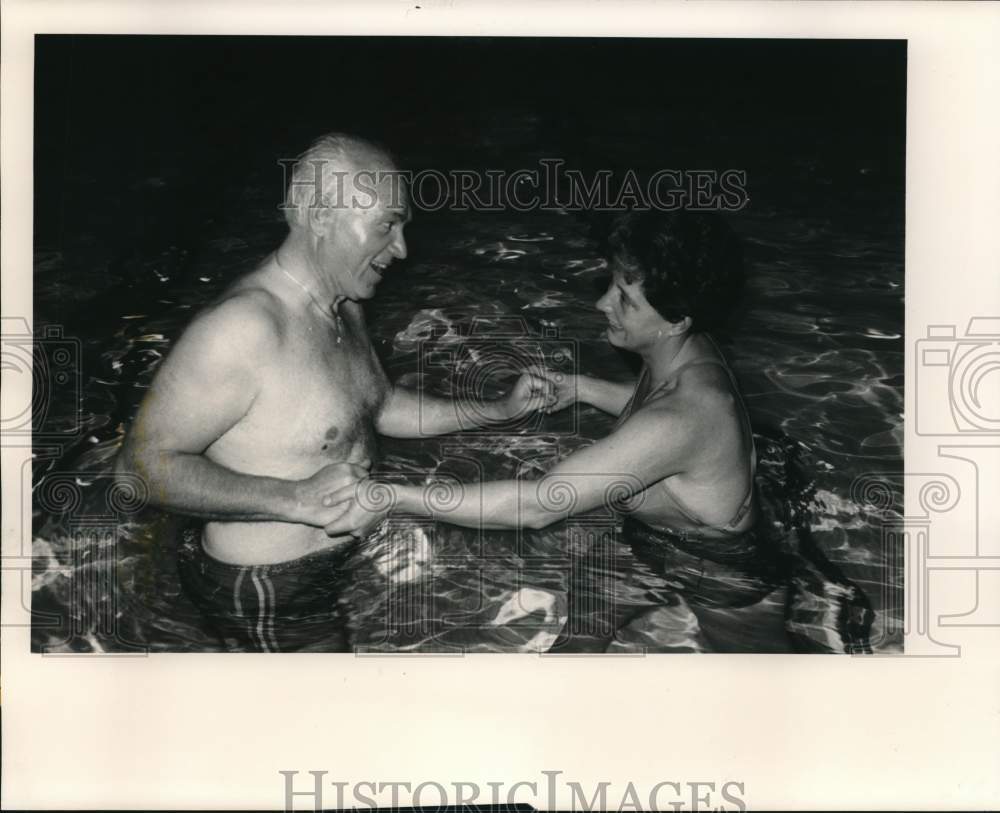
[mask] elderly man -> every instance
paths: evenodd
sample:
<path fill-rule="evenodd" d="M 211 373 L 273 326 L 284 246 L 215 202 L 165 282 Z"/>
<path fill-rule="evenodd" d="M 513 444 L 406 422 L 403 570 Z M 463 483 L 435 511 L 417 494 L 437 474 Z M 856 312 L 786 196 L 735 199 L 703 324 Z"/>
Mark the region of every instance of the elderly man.
<path fill-rule="evenodd" d="M 408 255 L 403 230 L 411 218 L 405 188 L 387 151 L 347 134 L 332 134 L 320 137 L 296 164 L 284 206 L 290 232 L 279 248 L 198 315 L 163 362 L 123 446 L 117 466 L 147 479 L 154 502 L 165 509 L 206 519 L 197 557 L 181 562 L 182 581 L 229 649 L 262 651 L 341 650 L 347 647 L 346 626 L 335 595 L 342 586 L 344 556 L 353 536 L 328 536 L 325 531 L 349 506 L 333 504 L 329 494 L 365 475 L 376 453 L 376 432 L 399 438 L 467 429 L 471 414 L 483 423 L 504 421 L 543 403 L 546 382 L 525 374 L 506 398 L 461 411 L 452 403 L 395 387 L 386 378 L 367 334 L 361 301 L 371 298 L 392 264 Z"/>

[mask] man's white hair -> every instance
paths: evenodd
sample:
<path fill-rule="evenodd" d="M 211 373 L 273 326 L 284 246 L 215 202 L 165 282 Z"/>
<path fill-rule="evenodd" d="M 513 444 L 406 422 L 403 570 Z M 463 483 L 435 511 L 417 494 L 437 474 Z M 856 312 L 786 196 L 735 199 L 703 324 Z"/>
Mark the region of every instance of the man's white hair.
<path fill-rule="evenodd" d="M 364 171 L 391 170 L 395 165 L 394 158 L 386 148 L 365 139 L 344 133 L 332 132 L 319 137 L 311 145 L 297 160 L 286 193 L 283 210 L 290 227 L 305 225 L 310 207 L 347 205 L 351 195 L 352 178 L 356 173 Z"/>

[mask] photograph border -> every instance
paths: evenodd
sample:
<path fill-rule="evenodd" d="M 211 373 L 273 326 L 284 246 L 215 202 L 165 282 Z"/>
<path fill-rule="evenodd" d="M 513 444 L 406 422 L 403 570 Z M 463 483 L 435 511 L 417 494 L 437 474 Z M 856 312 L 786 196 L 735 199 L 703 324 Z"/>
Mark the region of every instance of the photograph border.
<path fill-rule="evenodd" d="M 30 654 L 24 574 L 30 574 L 30 447 L 25 437 L 4 437 L 2 452 L 3 509 L 2 798 L 4 808 L 272 808 L 284 804 L 285 771 L 326 771 L 329 781 L 389 783 L 544 783 L 546 770 L 592 787 L 609 781 L 616 803 L 629 784 L 645 790 L 661 782 L 743 782 L 742 798 L 749 808 L 955 808 L 987 806 L 1000 795 L 995 766 L 1000 730 L 1000 616 L 993 494 L 1000 493 L 1000 442 L 990 430 L 918 434 L 914 415 L 940 412 L 942 425 L 954 425 L 952 393 L 945 390 L 917 403 L 918 343 L 931 337 L 928 326 L 952 325 L 956 336 L 967 335 L 971 318 L 997 318 L 999 250 L 989 239 L 999 221 L 1000 121 L 994 105 L 1000 69 L 993 45 L 1000 37 L 1000 16 L 995 5 L 958 3 L 743 3 L 591 5 L 551 3 L 533 6 L 531 15 L 496 3 L 244 3 L 237 14 L 227 2 L 21 2 L 5 2 L 2 23 L 2 298 L 4 319 L 32 314 L 31 190 L 34 33 L 163 33 L 472 35 L 875 38 L 908 40 L 907 117 L 905 510 L 903 520 L 886 527 L 906 540 L 906 653 L 885 657 L 713 656 L 702 658 L 543 658 L 520 655 L 354 657 L 350 655 L 196 655 L 49 657 Z M 3 372 L 3 398 L 20 404 L 31 397 L 31 377 Z M 574 798 L 563 786 L 554 806 L 567 807 Z M 308 793 L 295 806 L 313 809 Z"/>

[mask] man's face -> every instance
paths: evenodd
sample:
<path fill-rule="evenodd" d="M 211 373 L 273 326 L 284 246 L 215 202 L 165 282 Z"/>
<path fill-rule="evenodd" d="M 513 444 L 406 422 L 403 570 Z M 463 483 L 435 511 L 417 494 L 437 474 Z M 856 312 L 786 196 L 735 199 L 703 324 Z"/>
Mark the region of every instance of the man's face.
<path fill-rule="evenodd" d="M 355 301 L 372 298 L 390 263 L 408 256 L 403 231 L 410 218 L 410 213 L 406 191 L 398 175 L 383 169 L 363 171 L 345 180 L 345 206 L 334 211 L 326 232 L 318 244 L 319 260 L 323 270 L 333 282 L 338 294 Z"/>

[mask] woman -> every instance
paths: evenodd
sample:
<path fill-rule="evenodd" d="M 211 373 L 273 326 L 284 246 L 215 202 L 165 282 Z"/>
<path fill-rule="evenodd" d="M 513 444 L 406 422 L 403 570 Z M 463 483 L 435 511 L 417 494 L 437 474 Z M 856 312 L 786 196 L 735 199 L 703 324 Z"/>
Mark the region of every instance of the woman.
<path fill-rule="evenodd" d="M 369 526 L 392 506 L 394 511 L 476 528 L 541 527 L 609 504 L 624 514 L 624 535 L 637 555 L 667 577 L 691 605 L 728 608 L 756 604 L 784 581 L 776 558 L 754 532 L 758 511 L 754 480 L 756 460 L 751 426 L 731 371 L 707 331 L 726 322 L 743 283 L 742 253 L 736 236 L 719 216 L 698 213 L 649 211 L 624 215 L 609 237 L 611 284 L 596 306 L 608 317 L 607 338 L 613 346 L 639 354 L 643 363 L 637 384 L 630 386 L 582 376 L 559 376 L 544 370 L 548 396 L 542 407 L 551 413 L 580 400 L 619 417 L 612 434 L 562 460 L 542 478 L 465 484 L 451 492 L 367 480 L 356 493 L 351 486 L 334 495 L 335 501 L 357 496 L 357 503 L 328 533 Z M 769 602 L 771 617 L 783 610 L 783 600 Z"/>

